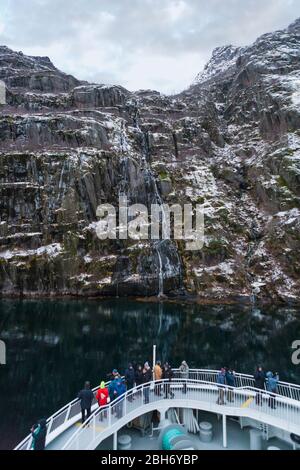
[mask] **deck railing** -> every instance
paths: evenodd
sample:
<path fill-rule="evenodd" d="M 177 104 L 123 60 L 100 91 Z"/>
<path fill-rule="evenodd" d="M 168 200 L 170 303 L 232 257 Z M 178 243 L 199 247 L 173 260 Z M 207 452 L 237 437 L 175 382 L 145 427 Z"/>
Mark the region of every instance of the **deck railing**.
<path fill-rule="evenodd" d="M 104 440 L 136 417 L 148 412 L 153 404 L 152 409 L 164 409 L 167 395 L 168 403 L 165 408 L 169 408 L 173 402 L 176 407 L 180 401 L 182 406 L 193 406 L 197 408 L 200 404 L 212 412 L 226 413 L 238 416 L 247 416 L 255 418 L 259 418 L 263 421 L 291 432 L 300 431 L 300 403 L 290 398 L 280 396 L 248 386 L 236 388 L 221 385 L 206 381 L 187 379 L 176 379 L 165 380 L 149 383 L 128 391 L 121 397 L 105 407 L 98 408 L 86 422 L 78 428 L 62 448 L 62 450 L 93 450 Z"/>

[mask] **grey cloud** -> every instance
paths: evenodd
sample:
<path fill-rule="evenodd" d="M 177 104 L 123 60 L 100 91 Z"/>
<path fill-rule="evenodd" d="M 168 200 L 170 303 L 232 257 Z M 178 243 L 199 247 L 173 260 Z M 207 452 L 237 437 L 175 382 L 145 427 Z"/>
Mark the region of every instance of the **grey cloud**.
<path fill-rule="evenodd" d="M 83 79 L 120 83 L 131 89 L 138 87 L 149 87 L 159 88 L 163 91 L 178 90 L 188 85 L 188 81 L 194 77 L 208 59 L 214 47 L 226 44 L 244 45 L 253 42 L 260 34 L 285 27 L 300 15 L 300 0 L 123 0 L 1 0 L 0 11 L 0 42 L 27 53 L 38 53 L 50 56 L 57 66 Z"/>

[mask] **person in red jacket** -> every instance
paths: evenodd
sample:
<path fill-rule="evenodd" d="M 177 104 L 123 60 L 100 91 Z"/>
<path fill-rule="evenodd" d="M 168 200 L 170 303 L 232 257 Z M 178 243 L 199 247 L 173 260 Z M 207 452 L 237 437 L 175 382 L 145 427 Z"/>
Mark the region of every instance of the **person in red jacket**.
<path fill-rule="evenodd" d="M 100 408 L 102 407 L 106 407 L 109 403 L 110 401 L 108 388 L 106 386 L 104 381 L 102 382 L 101 383 L 100 387 L 98 390 L 96 395 L 96 399 L 98 403 Z M 107 409 L 103 410 L 105 411 L 100 412 L 100 421 L 103 421 L 103 419 L 107 419 Z"/>

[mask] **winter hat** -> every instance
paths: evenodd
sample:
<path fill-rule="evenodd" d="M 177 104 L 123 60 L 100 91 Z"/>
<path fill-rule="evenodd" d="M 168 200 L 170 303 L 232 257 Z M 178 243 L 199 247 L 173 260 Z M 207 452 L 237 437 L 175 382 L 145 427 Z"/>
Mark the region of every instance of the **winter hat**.
<path fill-rule="evenodd" d="M 104 389 L 105 387 L 105 383 L 103 380 L 100 385 L 100 389 Z"/>

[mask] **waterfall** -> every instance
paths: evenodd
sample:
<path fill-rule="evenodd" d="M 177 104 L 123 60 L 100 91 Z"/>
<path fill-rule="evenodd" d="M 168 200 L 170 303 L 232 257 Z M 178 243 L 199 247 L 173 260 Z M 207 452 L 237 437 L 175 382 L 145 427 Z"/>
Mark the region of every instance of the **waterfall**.
<path fill-rule="evenodd" d="M 156 249 L 159 261 L 159 290 L 158 297 L 160 298 L 164 296 L 164 284 L 163 267 L 161 255 L 159 248 L 159 246 L 156 246 Z"/>
<path fill-rule="evenodd" d="M 145 181 L 151 183 L 153 190 L 152 200 L 148 199 L 149 206 L 153 203 L 158 205 L 162 208 L 161 214 L 162 218 L 161 222 L 163 227 L 166 221 L 166 216 L 162 198 L 159 192 L 156 179 L 153 174 L 150 163 L 150 156 L 149 135 L 147 132 L 143 132 L 139 124 L 139 119 L 140 115 L 137 102 L 131 103 L 131 116 L 133 120 L 133 124 L 141 139 L 141 145 L 142 149 L 141 162 L 145 172 Z M 158 257 L 158 297 L 160 298 L 164 297 L 164 267 L 162 253 L 162 248 L 163 244 L 162 240 L 158 240 L 152 243 L 153 245 Z M 179 270 L 179 274 L 181 277 L 181 263 L 177 249 L 176 248 Z"/>

